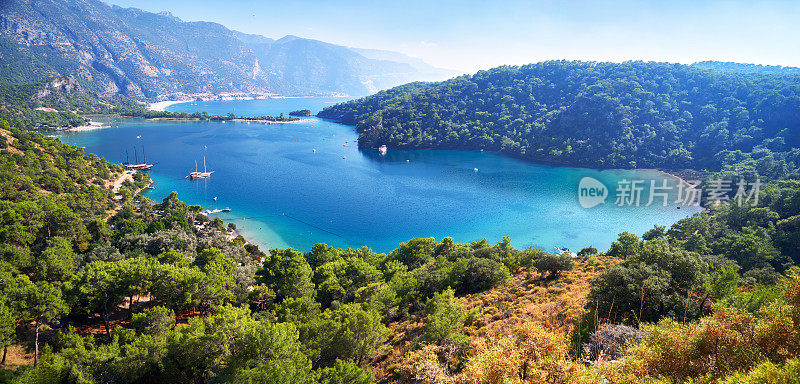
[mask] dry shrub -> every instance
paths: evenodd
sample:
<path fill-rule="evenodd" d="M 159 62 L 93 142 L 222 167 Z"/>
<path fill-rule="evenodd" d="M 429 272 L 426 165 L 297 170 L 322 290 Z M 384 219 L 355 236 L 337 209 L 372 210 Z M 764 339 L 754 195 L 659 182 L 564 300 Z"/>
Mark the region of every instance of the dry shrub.
<path fill-rule="evenodd" d="M 461 350 L 452 345 L 441 345 L 428 344 L 419 349 L 410 351 L 405 357 L 400 368 L 400 373 L 405 382 L 411 382 L 423 384 L 458 384 L 463 383 L 463 375 L 456 372 L 460 363 L 464 356 Z"/>
<path fill-rule="evenodd" d="M 719 377 L 745 367 L 749 367 L 758 362 L 758 354 L 754 345 L 747 340 L 747 334 L 736 329 L 735 323 L 727 320 L 745 320 L 727 318 L 723 316 L 705 317 L 698 322 L 684 325 L 671 319 L 661 321 L 657 324 L 643 326 L 645 334 L 640 344 L 629 349 L 631 357 L 639 363 L 644 375 L 665 376 L 683 380 L 683 379 L 710 376 Z"/>
<path fill-rule="evenodd" d="M 440 384 L 447 383 L 447 376 L 443 367 L 439 364 L 438 357 L 435 352 L 436 345 L 426 345 L 423 348 L 409 352 L 401 365 L 400 372 L 403 378 L 409 381 L 426 384 Z"/>
<path fill-rule="evenodd" d="M 796 384 L 800 382 L 800 359 L 794 359 L 786 362 L 783 366 L 779 366 L 773 363 L 768 361 L 761 364 L 749 372 L 745 373 L 739 373 L 726 378 L 718 383 L 721 384 Z"/>
<path fill-rule="evenodd" d="M 588 349 L 590 359 L 599 362 L 613 361 L 620 357 L 626 346 L 630 344 L 637 343 L 641 339 L 643 332 L 635 328 L 624 325 L 620 325 L 606 324 L 590 335 L 589 342 L 585 347 Z"/>
<path fill-rule="evenodd" d="M 477 384 L 551 383 L 573 383 L 581 380 L 583 370 L 579 365 L 567 360 L 567 345 L 561 336 L 546 329 L 536 323 L 529 322 L 513 330 L 511 335 L 496 337 L 476 345 L 476 354 L 468 361 L 465 371 L 466 382 Z"/>
<path fill-rule="evenodd" d="M 669 319 L 650 325 L 642 326 L 645 333 L 641 343 L 629 349 L 628 358 L 623 368 L 640 376 L 663 377 L 680 381 L 690 379 L 707 381 L 750 369 L 762 363 L 782 364 L 789 360 L 800 357 L 800 282 L 800 276 L 795 276 L 783 285 L 784 298 L 769 305 L 755 314 L 738 309 L 722 306 L 715 307 L 713 315 L 703 318 L 696 322 L 685 324 Z"/>

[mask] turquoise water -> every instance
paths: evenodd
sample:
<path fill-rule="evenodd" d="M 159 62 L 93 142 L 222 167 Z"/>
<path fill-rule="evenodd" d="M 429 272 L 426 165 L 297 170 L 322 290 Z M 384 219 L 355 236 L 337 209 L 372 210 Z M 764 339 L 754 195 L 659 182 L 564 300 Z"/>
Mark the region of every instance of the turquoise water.
<path fill-rule="evenodd" d="M 398 243 L 414 237 L 454 237 L 458 242 L 486 239 L 495 243 L 508 234 L 517 248 L 530 245 L 550 250 L 557 245 L 575 250 L 590 244 L 605 250 L 621 231 L 629 230 L 639 234 L 657 224 L 668 225 L 698 210 L 673 206 L 617 207 L 612 196 L 605 203 L 587 210 L 579 206 L 577 186 L 583 176 L 594 177 L 613 190 L 620 179 L 662 180 L 665 176 L 655 171 L 604 171 L 533 164 L 487 152 L 444 151 L 432 150 L 407 151 L 391 150 L 384 157 L 374 150 L 358 150 L 356 143 L 357 135 L 351 127 L 313 118 L 310 122 L 267 125 L 241 122 L 221 122 L 120 120 L 110 128 L 62 134 L 60 139 L 119 163 L 135 143 L 143 144 L 150 162 L 159 162 L 150 173 L 157 187 L 146 195 L 157 201 L 176 190 L 182 200 L 209 208 L 231 207 L 232 211 L 219 216 L 236 224 L 243 235 L 266 248 L 293 246 L 305 251 L 318 241 L 341 247 L 369 246 L 381 253 L 395 248 Z M 235 113 L 239 115 L 273 115 L 307 107 L 315 112 L 342 99 L 320 98 L 186 103 L 169 107 L 174 111 L 204 110 L 210 113 Z M 197 160 L 202 168 L 203 152 L 209 167 L 215 171 L 210 179 L 193 182 L 185 178 Z"/>

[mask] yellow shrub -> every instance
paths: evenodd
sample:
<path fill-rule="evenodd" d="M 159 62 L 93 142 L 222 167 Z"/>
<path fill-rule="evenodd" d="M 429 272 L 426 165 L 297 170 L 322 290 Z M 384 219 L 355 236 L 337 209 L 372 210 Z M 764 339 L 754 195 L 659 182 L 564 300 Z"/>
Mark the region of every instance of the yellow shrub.
<path fill-rule="evenodd" d="M 508 336 L 499 336 L 476 346 L 476 354 L 469 360 L 465 372 L 466 381 L 477 384 L 553 383 L 574 383 L 578 377 L 579 370 L 577 365 L 567 360 L 567 345 L 562 337 L 544 328 L 536 323 L 528 322 L 518 327 Z"/>
<path fill-rule="evenodd" d="M 719 384 L 795 384 L 800 383 L 800 359 L 793 359 L 786 362 L 782 367 L 768 361 L 761 364 L 749 372 L 736 374 L 728 377 L 720 381 Z"/>
<path fill-rule="evenodd" d="M 436 352 L 436 346 L 431 344 L 425 346 L 421 349 L 409 352 L 403 362 L 400 368 L 400 373 L 406 380 L 424 384 L 443 384 L 450 383 L 451 381 L 438 359 Z"/>

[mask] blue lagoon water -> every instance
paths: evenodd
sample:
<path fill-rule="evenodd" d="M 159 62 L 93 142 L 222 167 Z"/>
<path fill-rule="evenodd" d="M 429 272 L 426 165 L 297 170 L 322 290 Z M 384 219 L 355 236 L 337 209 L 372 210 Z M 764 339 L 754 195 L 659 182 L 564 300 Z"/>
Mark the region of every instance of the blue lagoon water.
<path fill-rule="evenodd" d="M 487 152 L 428 150 L 409 151 L 391 150 L 383 157 L 375 150 L 358 150 L 356 142 L 357 136 L 352 127 L 314 118 L 307 122 L 280 124 L 224 122 L 120 120 L 103 129 L 62 134 L 60 139 L 116 162 L 123 161 L 126 148 L 133 159 L 133 144 L 145 147 L 148 162 L 158 162 L 149 174 L 157 187 L 146 195 L 157 202 L 174 190 L 182 200 L 208 209 L 229 207 L 233 210 L 219 217 L 236 224 L 243 236 L 265 248 L 292 246 L 305 251 L 319 241 L 340 247 L 369 246 L 382 253 L 411 238 L 451 236 L 459 242 L 486 239 L 493 243 L 508 235 L 516 247 L 533 246 L 548 250 L 560 245 L 574 250 L 590 245 L 606 250 L 619 232 L 627 230 L 640 234 L 655 224 L 668 225 L 699 210 L 657 204 L 647 207 L 615 206 L 613 192 L 620 179 L 662 180 L 667 176 L 655 171 L 607 171 L 539 165 Z M 313 113 L 344 98 L 295 98 L 263 100 L 185 103 L 171 106 L 170 111 L 206 111 L 214 114 L 271 115 L 309 108 Z M 581 208 L 578 201 L 578 182 L 585 176 L 595 177 L 611 189 L 612 196 L 603 204 L 590 209 Z M 185 178 L 198 162 L 201 169 L 203 153 L 213 174 L 209 179 L 194 182 Z"/>

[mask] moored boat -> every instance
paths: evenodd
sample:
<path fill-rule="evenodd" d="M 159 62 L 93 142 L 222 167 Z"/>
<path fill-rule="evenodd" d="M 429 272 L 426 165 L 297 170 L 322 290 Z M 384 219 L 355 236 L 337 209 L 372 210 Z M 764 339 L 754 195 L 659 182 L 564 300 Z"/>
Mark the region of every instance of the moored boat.
<path fill-rule="evenodd" d="M 200 172 L 197 168 L 197 163 L 195 159 L 195 163 L 196 167 L 195 171 L 191 172 L 190 172 L 188 177 L 193 180 L 209 178 L 214 171 L 208 171 L 206 168 L 205 156 L 203 156 L 204 171 Z"/>

